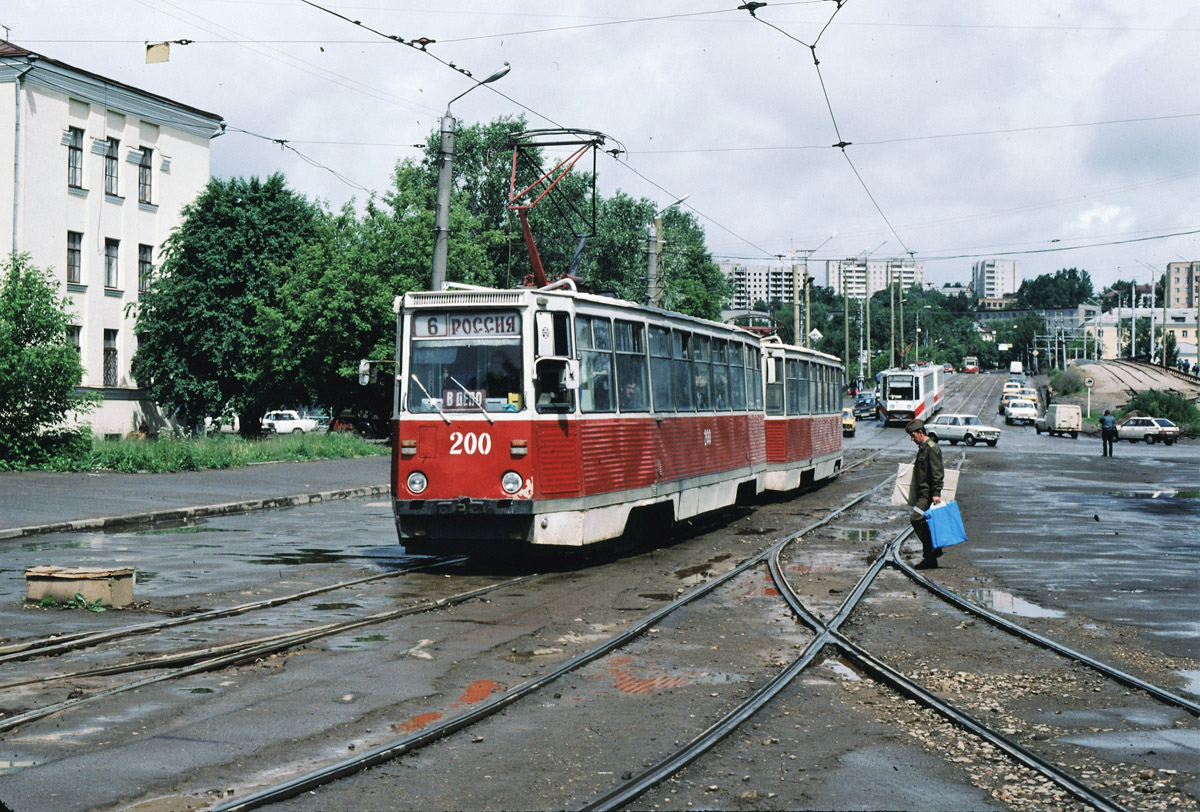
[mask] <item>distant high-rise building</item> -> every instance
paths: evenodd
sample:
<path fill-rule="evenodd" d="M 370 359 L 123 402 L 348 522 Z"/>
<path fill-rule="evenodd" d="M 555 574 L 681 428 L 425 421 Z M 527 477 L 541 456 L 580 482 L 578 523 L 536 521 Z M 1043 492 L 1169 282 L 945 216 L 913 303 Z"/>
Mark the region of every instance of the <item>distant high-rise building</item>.
<path fill-rule="evenodd" d="M 880 290 L 886 289 L 889 284 L 898 284 L 904 290 L 915 284 L 925 287 L 925 264 L 908 259 L 867 260 L 858 258 L 826 261 L 826 286 L 839 294 L 844 293 L 849 299 L 862 300 Z"/>
<path fill-rule="evenodd" d="M 1193 308 L 1197 306 L 1197 294 L 1200 289 L 1200 261 L 1185 261 L 1181 262 L 1170 262 L 1167 266 L 1167 306 L 1173 308 Z"/>
<path fill-rule="evenodd" d="M 734 295 L 729 307 L 734 310 L 750 310 L 760 301 L 770 306 L 774 303 L 792 302 L 795 291 L 792 267 L 790 263 L 783 265 L 747 265 L 739 263 L 719 263 L 719 268 L 734 285 Z M 803 276 L 802 265 L 798 264 L 795 272 L 797 276 Z"/>
<path fill-rule="evenodd" d="M 974 262 L 972 269 L 972 285 L 975 296 L 979 298 L 998 299 L 1017 292 L 1021 285 L 1022 279 L 1020 262 L 1016 260 L 989 259 Z"/>

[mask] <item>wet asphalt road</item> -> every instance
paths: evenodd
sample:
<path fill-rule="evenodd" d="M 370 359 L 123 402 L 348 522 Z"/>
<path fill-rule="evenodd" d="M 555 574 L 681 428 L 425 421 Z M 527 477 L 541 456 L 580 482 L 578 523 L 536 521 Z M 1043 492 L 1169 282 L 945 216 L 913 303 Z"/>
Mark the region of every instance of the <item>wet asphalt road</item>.
<path fill-rule="evenodd" d="M 963 460 L 959 498 L 971 540 L 943 558 L 950 568 L 966 563 L 988 574 L 975 598 L 1007 612 L 1054 621 L 1056 615 L 1127 625 L 1141 633 L 1147 649 L 1181 658 L 1180 677 L 1193 680 L 1182 692 L 1200 696 L 1200 611 L 1196 606 L 1200 515 L 1198 445 L 1189 442 L 1171 447 L 1121 444 L 1113 461 L 1099 457 L 1099 440 L 1038 437 L 1031 427 L 1012 427 L 990 420 L 1005 431 L 997 448 L 941 445 L 949 466 Z M 373 497 L 205 520 L 193 529 L 60 534 L 0 541 L 0 626 L 3 635 L 45 634 L 47 622 L 62 630 L 112 622 L 115 616 L 21 611 L 24 568 L 41 564 L 138 567 L 137 598 L 159 605 L 228 605 L 268 581 L 317 580 L 325 568 L 350 566 L 357 574 L 388 570 L 403 561 L 385 498 Z M 0 526 L 25 526 L 40 517 L 122 515 L 163 505 L 175 506 L 322 491 L 354 481 L 360 484 L 386 482 L 386 459 L 272 466 L 190 475 L 68 475 L 0 475 Z M 950 382 L 948 411 L 976 412 L 987 421 L 993 417 L 1001 376 L 960 376 Z M 914 448 L 901 429 L 861 423 L 856 437 L 847 439 L 848 450 L 882 450 L 886 467 L 912 458 Z M 278 718 L 265 699 L 254 707 L 253 723 L 287 734 L 289 720 Z M 387 657 L 355 667 L 386 680 Z M 83 735 L 86 715 L 66 725 L 63 735 Z M 0 760 L 0 799 L 4 794 L 6 765 Z M 371 647 L 372 643 L 347 639 L 338 645 Z M 103 753 L 95 753 L 96 769 L 103 772 Z M 381 682 L 379 701 L 389 692 Z M 429 688 L 409 685 L 410 693 Z"/>

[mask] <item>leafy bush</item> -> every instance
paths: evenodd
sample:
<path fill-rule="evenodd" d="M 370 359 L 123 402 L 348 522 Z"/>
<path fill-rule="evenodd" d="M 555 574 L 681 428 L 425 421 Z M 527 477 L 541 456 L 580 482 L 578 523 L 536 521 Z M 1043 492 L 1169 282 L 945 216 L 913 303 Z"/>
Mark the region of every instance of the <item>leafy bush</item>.
<path fill-rule="evenodd" d="M 1180 425 L 1185 435 L 1194 436 L 1200 433 L 1200 411 L 1192 401 L 1178 393 L 1160 390 L 1145 390 L 1137 393 L 1120 412 L 1122 417 L 1136 411 L 1139 415 L 1167 418 Z"/>
<path fill-rule="evenodd" d="M 0 431 L 0 447 L 4 450 L 0 455 L 0 470 L 34 470 L 79 471 L 90 468 L 93 439 L 87 426 L 75 429 L 58 429 L 32 435 L 25 435 Z"/>
<path fill-rule="evenodd" d="M 1085 388 L 1082 377 L 1076 367 L 1070 367 L 1064 371 L 1053 367 L 1049 374 L 1055 397 L 1065 397 L 1083 392 Z"/>

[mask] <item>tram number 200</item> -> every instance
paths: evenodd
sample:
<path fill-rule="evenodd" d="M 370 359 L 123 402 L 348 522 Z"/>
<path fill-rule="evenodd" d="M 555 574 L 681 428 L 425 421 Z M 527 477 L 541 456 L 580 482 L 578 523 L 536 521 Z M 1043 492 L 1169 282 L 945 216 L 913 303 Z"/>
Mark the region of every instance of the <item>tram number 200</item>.
<path fill-rule="evenodd" d="M 450 436 L 451 443 L 450 454 L 455 455 L 465 454 L 470 455 L 489 455 L 492 445 L 492 440 L 489 434 L 482 432 L 478 434 L 470 432 L 453 432 Z"/>

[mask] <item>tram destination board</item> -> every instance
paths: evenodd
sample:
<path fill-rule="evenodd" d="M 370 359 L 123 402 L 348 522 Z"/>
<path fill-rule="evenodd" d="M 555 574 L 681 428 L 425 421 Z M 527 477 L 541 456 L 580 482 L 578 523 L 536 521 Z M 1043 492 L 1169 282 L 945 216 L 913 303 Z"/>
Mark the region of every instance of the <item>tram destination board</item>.
<path fill-rule="evenodd" d="M 421 314 L 419 318 L 413 318 L 414 338 L 452 338 L 470 336 L 512 336 L 520 334 L 521 318 L 515 311 L 499 311 L 484 314 L 456 313 Z"/>

